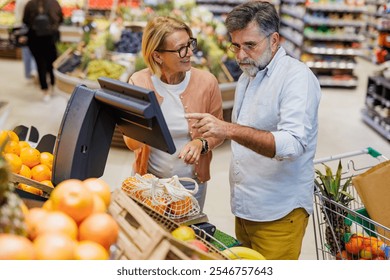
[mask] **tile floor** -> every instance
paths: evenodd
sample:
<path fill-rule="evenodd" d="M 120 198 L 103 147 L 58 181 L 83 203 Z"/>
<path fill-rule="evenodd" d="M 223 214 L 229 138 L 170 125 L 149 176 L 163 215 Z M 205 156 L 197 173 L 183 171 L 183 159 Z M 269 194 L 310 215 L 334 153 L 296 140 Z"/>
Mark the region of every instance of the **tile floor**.
<path fill-rule="evenodd" d="M 364 105 L 367 83 L 367 76 L 372 75 L 379 67 L 360 59 L 355 73 L 359 78 L 359 86 L 355 89 L 336 89 L 324 88 L 319 113 L 320 124 L 318 148 L 316 157 L 319 158 L 362 149 L 371 146 L 383 154 L 390 156 L 390 146 L 388 141 L 362 122 L 360 112 Z M 41 99 L 40 91 L 37 84 L 26 82 L 23 75 L 23 66 L 21 60 L 17 60 L 0 58 L 0 101 L 8 101 L 7 119 L 2 123 L 3 118 L 0 118 L 0 128 L 5 129 L 11 129 L 18 125 L 35 126 L 39 131 L 41 135 L 48 134 L 57 135 L 69 95 L 56 91 L 52 99 L 45 104 Z M 210 182 L 204 211 L 207 215 L 210 222 L 222 230 L 234 236 L 233 217 L 230 211 L 229 197 L 228 171 L 230 155 L 230 147 L 228 141 L 215 150 L 211 169 L 212 178 Z M 133 154 L 128 150 L 117 148 L 111 148 L 108 157 L 103 177 L 114 189 L 119 188 L 122 182 L 130 173 Z M 313 233 L 313 225 L 310 221 L 305 236 L 301 258 L 307 260 L 316 259 L 315 239 Z"/>

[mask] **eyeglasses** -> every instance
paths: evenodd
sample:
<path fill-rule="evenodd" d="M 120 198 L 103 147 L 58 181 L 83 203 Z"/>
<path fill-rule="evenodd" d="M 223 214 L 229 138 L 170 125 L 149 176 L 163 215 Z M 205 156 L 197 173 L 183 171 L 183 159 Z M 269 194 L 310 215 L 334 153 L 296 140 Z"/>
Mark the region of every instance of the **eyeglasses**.
<path fill-rule="evenodd" d="M 238 53 L 241 49 L 245 51 L 247 53 L 256 49 L 256 47 L 260 45 L 264 40 L 268 38 L 271 34 L 268 35 L 260 41 L 256 43 L 255 42 L 251 42 L 245 43 L 242 45 L 241 46 L 237 44 L 233 43 L 230 44 L 228 48 L 231 52 L 236 53 Z"/>
<path fill-rule="evenodd" d="M 162 52 L 176 52 L 178 53 L 180 58 L 184 58 L 187 55 L 189 47 L 193 52 L 197 47 L 197 39 L 195 38 L 190 38 L 186 46 L 180 47 L 179 49 L 175 50 L 170 50 L 158 49 L 155 51 Z"/>

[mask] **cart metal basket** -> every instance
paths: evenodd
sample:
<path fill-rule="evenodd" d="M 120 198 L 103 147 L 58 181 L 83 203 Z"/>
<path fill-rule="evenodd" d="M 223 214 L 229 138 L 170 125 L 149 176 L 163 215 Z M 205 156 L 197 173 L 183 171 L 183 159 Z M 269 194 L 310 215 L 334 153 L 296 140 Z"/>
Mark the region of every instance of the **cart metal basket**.
<path fill-rule="evenodd" d="M 353 255 L 347 254 L 345 250 L 346 237 L 356 234 L 362 236 L 368 240 L 380 240 L 384 247 L 390 245 L 390 241 L 389 237 L 390 229 L 370 219 L 358 194 L 352 184 L 349 184 L 346 191 L 353 196 L 353 200 L 346 206 L 324 196 L 320 189 L 322 183 L 316 176 L 314 195 L 314 208 L 313 221 L 315 242 L 317 259 L 322 260 L 347 259 L 359 259 L 359 254 Z M 337 169 L 339 162 L 342 164 L 341 183 L 345 183 L 348 179 L 358 175 L 366 171 L 372 167 L 388 159 L 371 147 L 357 151 L 314 160 L 316 170 L 320 170 L 323 174 L 325 169 L 324 163 L 333 170 Z M 369 259 L 376 258 L 375 254 L 370 254 Z"/>

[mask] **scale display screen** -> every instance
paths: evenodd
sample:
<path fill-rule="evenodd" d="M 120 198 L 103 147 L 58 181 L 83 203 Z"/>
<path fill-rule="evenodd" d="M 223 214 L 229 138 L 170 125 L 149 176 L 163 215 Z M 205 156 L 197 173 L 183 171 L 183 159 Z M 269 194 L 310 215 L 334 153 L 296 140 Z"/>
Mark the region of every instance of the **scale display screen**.
<path fill-rule="evenodd" d="M 177 151 L 154 92 L 150 90 L 116 80 L 104 77 L 98 79 L 101 89 L 91 89 L 83 85 L 76 86 L 68 102 L 59 130 L 54 150 L 55 159 L 53 165 L 52 181 L 56 185 L 64 180 L 73 178 L 82 180 L 92 177 L 99 177 L 103 175 L 114 131 L 116 126 L 125 135 L 136 140 L 171 154 Z"/>

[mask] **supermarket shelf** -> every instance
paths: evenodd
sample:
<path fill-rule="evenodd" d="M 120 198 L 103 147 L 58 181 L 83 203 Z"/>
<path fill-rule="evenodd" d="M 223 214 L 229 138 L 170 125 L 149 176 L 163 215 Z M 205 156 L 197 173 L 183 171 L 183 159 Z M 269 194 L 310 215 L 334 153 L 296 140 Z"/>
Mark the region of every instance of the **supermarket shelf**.
<path fill-rule="evenodd" d="M 367 11 L 365 10 L 367 10 L 365 6 L 353 6 L 345 5 L 338 3 L 334 3 L 336 4 L 311 4 L 305 7 L 309 10 L 315 11 L 330 12 L 339 12 L 358 13 L 362 13 Z"/>
<path fill-rule="evenodd" d="M 361 35 L 349 34 L 335 34 L 309 33 L 304 36 L 310 40 L 325 41 L 332 41 L 351 42 L 361 42 L 365 40 L 365 36 Z"/>
<path fill-rule="evenodd" d="M 308 53 L 314 54 L 329 55 L 351 56 L 360 56 L 364 54 L 361 50 L 352 48 L 336 48 L 318 47 L 304 47 L 304 50 Z"/>
<path fill-rule="evenodd" d="M 281 35 L 288 40 L 299 46 L 302 45 L 303 41 L 303 37 L 300 33 L 298 36 L 294 36 L 290 34 L 291 33 L 286 30 L 282 29 L 281 28 L 280 33 Z"/>
<path fill-rule="evenodd" d="M 281 28 L 280 34 L 284 38 L 283 45 L 292 56 L 303 61 L 319 78 L 321 86 L 352 88 L 357 87 L 357 78 L 353 73 L 356 65 L 354 57 L 363 56 L 363 50 L 360 49 L 362 44 L 367 38 L 363 34 L 366 28 L 366 21 L 363 14 L 366 10 L 366 6 L 345 5 L 328 1 L 329 4 L 322 2 L 320 4 L 294 0 L 281 0 Z"/>
<path fill-rule="evenodd" d="M 357 79 L 352 79 L 344 80 L 340 79 L 340 80 L 335 79 L 331 76 L 319 76 L 318 79 L 320 83 L 321 86 L 326 87 L 333 87 L 352 88 L 356 88 L 358 84 L 358 83 Z"/>
<path fill-rule="evenodd" d="M 353 20 L 338 20 L 320 19 L 316 18 L 318 17 L 305 16 L 304 20 L 308 25 L 313 26 L 321 26 L 325 25 L 334 27 L 341 26 L 345 26 L 362 27 L 366 26 L 366 22 L 359 21 Z"/>
<path fill-rule="evenodd" d="M 7 39 L 9 38 L 9 34 L 8 29 L 11 27 L 7 26 L 0 25 L 0 39 Z"/>
<path fill-rule="evenodd" d="M 348 69 L 352 70 L 356 67 L 356 63 L 354 62 L 340 62 L 332 61 L 334 62 L 315 61 L 306 61 L 305 63 L 308 67 L 312 68 L 321 69 Z"/>
<path fill-rule="evenodd" d="M 304 26 L 304 22 L 302 21 L 295 21 L 283 18 L 281 20 L 282 24 L 283 22 L 286 26 L 287 25 L 301 32 L 303 32 Z"/>
<path fill-rule="evenodd" d="M 374 129 L 381 135 L 388 140 L 390 140 L 390 124 L 387 125 L 389 129 L 386 130 L 379 122 L 379 119 L 374 119 L 369 116 L 367 111 L 368 110 L 364 109 L 362 111 L 362 118 L 364 122 Z"/>

